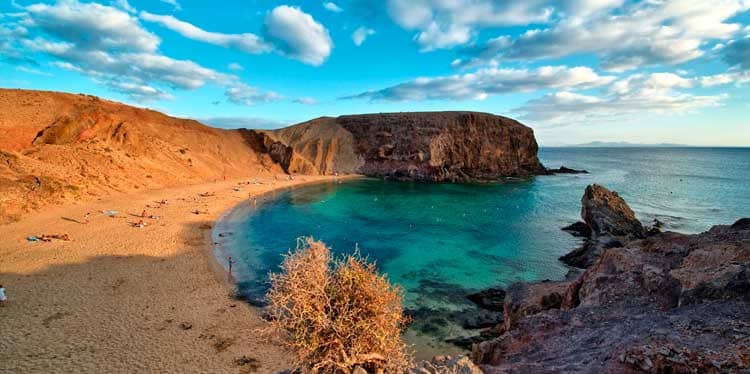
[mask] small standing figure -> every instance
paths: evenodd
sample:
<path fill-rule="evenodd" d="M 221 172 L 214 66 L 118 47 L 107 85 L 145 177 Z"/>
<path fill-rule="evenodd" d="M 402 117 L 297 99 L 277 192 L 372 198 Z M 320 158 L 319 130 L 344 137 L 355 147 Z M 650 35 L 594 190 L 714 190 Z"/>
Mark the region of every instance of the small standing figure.
<path fill-rule="evenodd" d="M 1 285 L 0 286 L 0 306 L 4 306 L 5 303 L 7 299 L 5 292 L 5 288 Z"/>
<path fill-rule="evenodd" d="M 84 216 L 84 223 L 88 224 L 90 221 L 90 217 L 91 213 L 89 212 L 87 212 Z"/>
<path fill-rule="evenodd" d="M 147 214 L 146 210 L 144 209 L 141 214 L 141 218 L 146 218 Z"/>
<path fill-rule="evenodd" d="M 228 258 L 228 270 L 230 281 L 232 277 L 232 275 L 233 265 L 235 261 L 233 259 L 230 255 Z"/>

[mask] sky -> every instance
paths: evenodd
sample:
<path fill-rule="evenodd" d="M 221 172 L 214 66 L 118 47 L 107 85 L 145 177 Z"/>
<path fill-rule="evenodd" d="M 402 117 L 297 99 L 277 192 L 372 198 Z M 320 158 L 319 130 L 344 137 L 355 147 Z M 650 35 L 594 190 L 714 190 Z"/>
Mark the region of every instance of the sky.
<path fill-rule="evenodd" d="M 750 146 L 750 0 L 556 0 L 342 0 L 330 1 L 222 0 L 0 0 L 0 87 L 86 93 L 223 127 L 276 128 L 322 116 L 401 111 L 474 110 L 512 117 L 533 128 L 541 146 L 555 146 L 600 141 L 735 146 Z"/>

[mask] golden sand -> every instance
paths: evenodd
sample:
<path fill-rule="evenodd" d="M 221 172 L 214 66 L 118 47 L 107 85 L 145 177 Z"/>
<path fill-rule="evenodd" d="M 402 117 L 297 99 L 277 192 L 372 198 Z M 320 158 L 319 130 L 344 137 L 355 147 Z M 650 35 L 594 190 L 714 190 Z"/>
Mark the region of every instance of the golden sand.
<path fill-rule="evenodd" d="M 285 176 L 259 178 L 260 184 L 239 185 L 237 180 L 158 190 L 136 194 L 115 195 L 94 201 L 53 208 L 26 216 L 20 221 L 0 227 L 0 282 L 7 290 L 8 301 L 0 310 L 0 372 L 25 373 L 74 372 L 105 373 L 135 372 L 166 373 L 204 372 L 208 373 L 275 372 L 289 368 L 288 360 L 279 348 L 259 338 L 254 330 L 263 325 L 257 310 L 231 298 L 226 275 L 215 260 L 212 250 L 211 227 L 221 213 L 255 195 L 276 189 L 333 179 L 335 177 L 299 177 L 289 182 Z M 29 242 L 26 238 L 33 235 L 69 233 L 71 241 Z M 151 215 L 159 215 L 160 219 L 144 219 L 147 225 L 142 228 L 133 227 L 144 209 Z M 103 214 L 104 209 L 120 211 L 115 219 Z M 244 356 L 249 359 L 244 366 L 235 361 Z M 89 224 L 84 221 L 87 212 L 91 212 Z M 162 199 L 169 200 L 166 205 L 157 204 Z M 207 191 L 214 196 L 201 197 Z"/>

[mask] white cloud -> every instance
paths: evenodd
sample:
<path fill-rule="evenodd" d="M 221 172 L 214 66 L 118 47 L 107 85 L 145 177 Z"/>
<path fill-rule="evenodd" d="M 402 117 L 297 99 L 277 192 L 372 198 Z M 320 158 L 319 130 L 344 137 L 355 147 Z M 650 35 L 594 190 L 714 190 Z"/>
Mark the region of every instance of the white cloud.
<path fill-rule="evenodd" d="M 299 8 L 283 5 L 275 8 L 268 14 L 265 20 L 264 32 L 268 39 L 284 54 L 311 65 L 320 66 L 329 56 L 333 47 L 333 43 L 326 28 L 315 20 L 309 14 L 305 13 Z"/>
<path fill-rule="evenodd" d="M 378 100 L 400 101 L 411 100 L 449 100 L 484 99 L 489 95 L 516 92 L 525 92 L 543 89 L 556 89 L 589 88 L 605 85 L 616 79 L 611 76 L 601 76 L 588 67 L 547 66 L 534 69 L 508 69 L 492 68 L 482 69 L 476 72 L 464 74 L 432 78 L 420 78 L 381 90 L 367 92 L 345 98 L 364 98 Z"/>
<path fill-rule="evenodd" d="M 244 68 L 241 64 L 233 62 L 233 63 L 228 64 L 228 69 L 232 70 L 233 71 L 243 71 L 244 69 Z"/>
<path fill-rule="evenodd" d="M 356 46 L 361 46 L 367 38 L 367 37 L 376 34 L 375 30 L 363 26 L 358 28 L 353 32 L 351 36 L 353 41 Z"/>
<path fill-rule="evenodd" d="M 155 35 L 140 26 L 137 19 L 129 14 L 119 9 L 94 3 L 81 3 L 76 0 L 61 0 L 56 5 L 36 4 L 26 7 L 29 17 L 22 23 L 27 27 L 37 28 L 49 34 L 61 37 L 83 49 L 97 49 L 101 50 L 114 49 L 145 52 L 155 52 L 161 40 Z"/>
<path fill-rule="evenodd" d="M 665 115 L 677 115 L 692 112 L 702 108 L 720 105 L 728 97 L 724 95 L 701 96 L 686 93 L 679 90 L 693 87 L 693 80 L 669 73 L 656 73 L 652 74 L 638 74 L 613 82 L 598 96 L 577 94 L 565 91 L 548 94 L 538 99 L 532 100 L 514 110 L 523 119 L 533 123 L 553 125 L 578 124 L 602 121 L 625 120 L 652 114 Z"/>
<path fill-rule="evenodd" d="M 47 72 L 32 68 L 24 66 L 17 66 L 15 70 L 35 75 L 50 77 L 54 75 L 48 72 Z"/>
<path fill-rule="evenodd" d="M 234 102 L 246 104 L 258 101 L 269 101 L 279 96 L 274 93 L 264 93 L 241 82 L 239 77 L 204 67 L 192 61 L 171 58 L 158 52 L 159 38 L 142 27 L 137 19 L 122 9 L 95 3 L 82 3 L 76 0 L 59 0 L 55 5 L 37 4 L 26 7 L 27 13 L 21 22 L 26 27 L 40 35 L 32 39 L 17 37 L 12 40 L 13 47 L 23 49 L 25 56 L 40 53 L 56 58 L 52 65 L 89 76 L 96 82 L 138 101 L 161 100 L 173 98 L 161 88 L 165 86 L 174 89 L 196 89 L 212 83 L 225 88 L 227 94 Z"/>
<path fill-rule="evenodd" d="M 113 4 L 130 13 L 136 13 L 137 11 L 134 7 L 129 4 L 128 0 L 117 0 L 113 2 Z"/>
<path fill-rule="evenodd" d="M 479 28 L 492 27 L 523 25 L 548 21 L 552 13 L 551 1 L 537 0 L 511 1 L 481 0 L 387 0 L 388 13 L 397 24 L 408 30 L 417 30 L 416 40 L 424 51 L 445 48 L 449 48 L 469 42 Z"/>
<path fill-rule="evenodd" d="M 246 84 L 237 84 L 228 88 L 225 94 L 230 101 L 237 104 L 252 106 L 258 103 L 265 103 L 279 100 L 283 98 L 282 96 L 274 92 L 260 92 L 257 88 L 245 85 Z"/>
<path fill-rule="evenodd" d="M 316 99 L 308 97 L 302 97 L 294 100 L 295 103 L 309 105 L 314 105 L 318 104 L 318 101 Z"/>
<path fill-rule="evenodd" d="M 158 0 L 160 1 L 167 4 L 172 5 L 175 10 L 181 10 L 182 8 L 180 4 L 177 0 Z"/>
<path fill-rule="evenodd" d="M 170 15 L 158 15 L 143 11 L 140 11 L 140 18 L 146 21 L 155 22 L 178 33 L 187 38 L 212 44 L 228 48 L 232 48 L 240 50 L 244 52 L 257 54 L 270 51 L 272 47 L 264 42 L 261 38 L 256 35 L 250 33 L 236 34 L 229 34 L 206 31 L 187 22 L 182 21 Z"/>
<path fill-rule="evenodd" d="M 480 48 L 470 48 L 463 52 L 481 63 L 497 60 L 517 60 L 524 61 L 537 59 L 556 58 L 577 54 L 592 53 L 600 57 L 602 67 L 607 70 L 620 72 L 641 66 L 662 64 L 673 65 L 696 59 L 704 54 L 702 47 L 709 40 L 727 40 L 740 30 L 741 25 L 729 21 L 733 16 L 750 8 L 750 3 L 744 0 L 719 0 L 715 1 L 689 0 L 676 0 L 630 3 L 615 9 L 616 1 L 591 13 L 591 6 L 582 14 L 580 9 L 572 16 L 567 14 L 549 28 L 530 30 L 516 38 L 493 39 L 502 40 L 502 44 L 490 42 Z"/>
<path fill-rule="evenodd" d="M 341 8 L 336 4 L 332 2 L 326 2 L 322 4 L 325 9 L 335 13 L 339 13 L 343 11 L 343 9 Z"/>

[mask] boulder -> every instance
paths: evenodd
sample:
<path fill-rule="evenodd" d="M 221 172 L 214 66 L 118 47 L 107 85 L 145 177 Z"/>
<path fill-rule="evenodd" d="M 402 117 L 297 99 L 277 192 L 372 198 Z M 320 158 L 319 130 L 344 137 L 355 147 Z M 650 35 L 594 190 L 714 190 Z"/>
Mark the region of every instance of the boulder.
<path fill-rule="evenodd" d="M 492 311 L 503 312 L 506 294 L 505 290 L 498 288 L 490 288 L 473 294 L 467 295 L 467 299 L 475 303 L 478 307 Z"/>
<path fill-rule="evenodd" d="M 630 207 L 617 193 L 599 185 L 594 184 L 587 187 L 581 201 L 582 205 L 581 214 L 584 222 L 574 224 L 562 229 L 568 231 L 578 236 L 587 236 L 586 240 L 581 247 L 560 258 L 565 263 L 571 266 L 582 268 L 586 268 L 592 265 L 597 258 L 607 249 L 621 247 L 632 240 L 646 237 L 647 232 Z M 589 229 L 584 229 L 584 224 Z"/>

